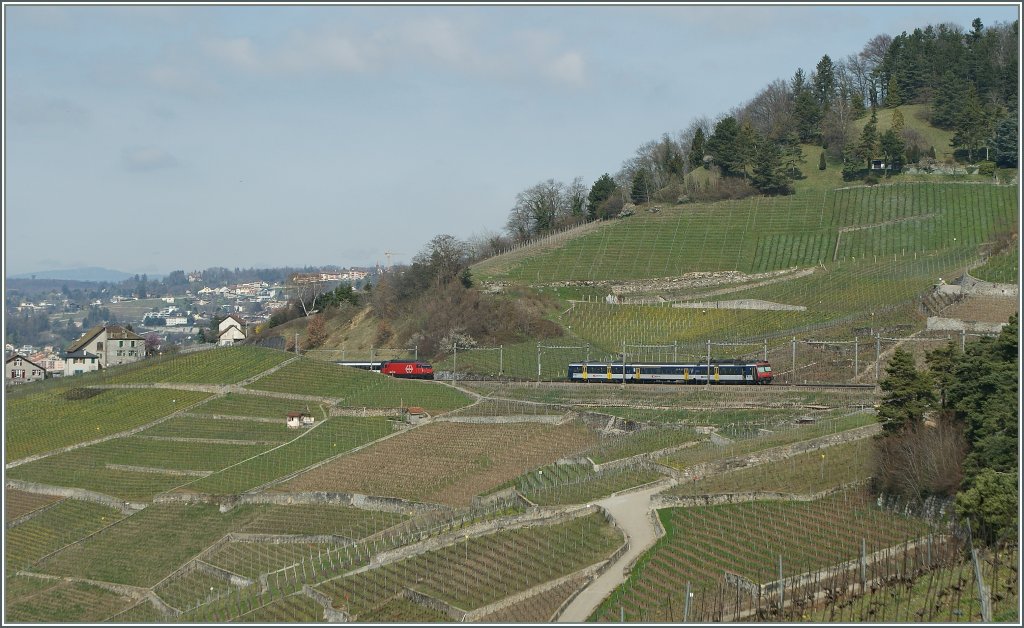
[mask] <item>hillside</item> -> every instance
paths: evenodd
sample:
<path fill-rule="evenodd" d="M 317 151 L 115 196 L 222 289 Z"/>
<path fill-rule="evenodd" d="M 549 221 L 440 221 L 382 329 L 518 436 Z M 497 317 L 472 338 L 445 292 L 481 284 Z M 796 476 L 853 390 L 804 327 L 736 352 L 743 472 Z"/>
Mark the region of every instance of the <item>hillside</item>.
<path fill-rule="evenodd" d="M 277 317 L 236 346 L 201 345 L 90 373 L 8 387 L 5 399 L 4 620 L 16 623 L 449 623 L 998 622 L 1020 622 L 1019 533 L 1015 535 L 1018 459 L 1016 396 L 1020 196 L 1016 168 L 1002 168 L 994 175 L 904 174 L 844 180 L 842 162 L 819 165 L 820 143 L 802 143 L 804 159 L 792 195 L 749 195 L 747 164 L 727 180 L 728 150 L 711 149 L 684 163 L 666 134 L 661 155 L 671 165 L 709 163 L 685 175 L 708 195 L 678 195 L 680 181 L 667 176 L 659 198 L 581 225 L 579 203 L 570 229 L 542 230 L 475 264 L 452 236 L 439 236 L 404 270 L 381 272 L 368 290 L 275 312 Z M 924 46 L 894 47 L 885 67 L 893 78 L 876 92 L 922 102 L 930 83 L 903 62 L 929 54 Z M 901 105 L 905 129 L 945 159 L 953 133 L 929 126 L 932 104 Z M 337 363 L 412 357 L 432 363 L 431 380 L 390 376 Z M 640 155 L 612 183 L 653 181 L 656 164 Z M 652 197 L 642 185 L 610 200 Z M 881 108 L 877 128 L 888 129 L 896 112 Z M 992 103 L 1003 97 L 991 79 L 983 92 Z M 771 158 L 768 140 L 747 145 Z M 140 299 L 117 314 L 152 307 Z M 827 135 L 804 127 L 796 140 Z M 804 105 L 819 106 L 804 85 Z M 848 125 L 858 135 L 867 116 Z"/>

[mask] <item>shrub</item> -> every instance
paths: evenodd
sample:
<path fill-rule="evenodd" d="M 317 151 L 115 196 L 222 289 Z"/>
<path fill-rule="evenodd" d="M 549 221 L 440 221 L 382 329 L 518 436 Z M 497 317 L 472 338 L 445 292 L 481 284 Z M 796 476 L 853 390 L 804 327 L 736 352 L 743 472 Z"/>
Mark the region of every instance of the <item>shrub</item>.
<path fill-rule="evenodd" d="M 979 167 L 978 174 L 981 175 L 990 177 L 994 176 L 996 169 L 996 163 L 992 161 L 983 161 L 979 163 Z"/>

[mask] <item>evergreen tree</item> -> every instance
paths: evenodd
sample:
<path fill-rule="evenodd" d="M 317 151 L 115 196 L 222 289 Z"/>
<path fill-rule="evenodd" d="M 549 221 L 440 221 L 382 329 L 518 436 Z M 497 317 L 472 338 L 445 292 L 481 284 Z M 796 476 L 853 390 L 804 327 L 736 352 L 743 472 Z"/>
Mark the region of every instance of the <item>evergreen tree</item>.
<path fill-rule="evenodd" d="M 896 108 L 893 112 L 892 120 L 891 125 L 892 130 L 898 135 L 901 134 L 904 127 L 905 122 L 903 114 L 900 109 Z"/>
<path fill-rule="evenodd" d="M 650 189 L 649 177 L 647 173 L 644 169 L 639 169 L 633 178 L 631 190 L 631 199 L 633 203 L 638 204 L 646 203 L 650 201 Z"/>
<path fill-rule="evenodd" d="M 744 168 L 747 161 L 747 149 L 744 145 L 744 139 L 741 133 L 741 129 L 735 118 L 730 116 L 723 119 L 717 123 L 713 133 L 706 143 L 706 150 L 710 154 L 725 176 L 740 176 L 745 174 Z"/>
<path fill-rule="evenodd" d="M 1018 167 L 1019 131 L 1017 115 L 1013 114 L 1003 119 L 996 128 L 995 134 L 992 143 L 993 154 L 991 156 L 998 166 L 1004 168 L 1014 168 Z"/>
<path fill-rule="evenodd" d="M 963 490 L 957 495 L 956 510 L 961 517 L 970 518 L 976 537 L 991 542 L 1017 531 L 1019 504 L 1018 486 L 1019 468 L 1019 418 L 1017 411 L 1019 400 L 1019 369 L 1018 350 L 1019 316 L 1014 314 L 997 338 L 980 340 L 967 346 L 963 357 L 957 364 L 947 400 L 965 426 L 969 450 L 964 465 Z"/>
<path fill-rule="evenodd" d="M 959 349 L 950 341 L 943 347 L 925 353 L 925 360 L 930 374 L 937 387 L 939 396 L 939 407 L 945 410 L 949 408 L 947 397 L 949 389 L 955 380 L 953 374 L 959 354 Z"/>
<path fill-rule="evenodd" d="M 875 157 L 877 153 L 878 137 L 876 124 L 873 119 L 865 125 L 856 149 L 856 154 L 860 159 L 862 165 L 869 164 L 871 159 Z"/>
<path fill-rule="evenodd" d="M 790 133 L 781 141 L 779 146 L 782 152 L 782 160 L 785 174 L 791 179 L 796 180 L 805 178 L 800 166 L 806 163 L 806 161 L 796 133 Z"/>
<path fill-rule="evenodd" d="M 705 152 L 705 138 L 703 130 L 698 127 L 695 133 L 690 149 L 688 157 L 688 162 L 691 168 L 696 168 L 702 165 Z"/>
<path fill-rule="evenodd" d="M 966 82 L 955 68 L 950 68 L 943 74 L 935 92 L 932 108 L 931 123 L 935 126 L 944 129 L 952 129 L 960 115 L 966 90 Z"/>
<path fill-rule="evenodd" d="M 590 218 L 593 219 L 598 217 L 597 213 L 600 207 L 617 189 L 617 185 L 610 175 L 605 173 L 595 181 L 588 195 L 587 211 Z"/>
<path fill-rule="evenodd" d="M 830 57 L 826 54 L 821 59 L 817 65 L 815 74 L 813 80 L 814 90 L 814 94 L 821 111 L 826 112 L 831 108 L 833 99 L 836 91 L 836 84 L 835 69 Z"/>
<path fill-rule="evenodd" d="M 985 338 L 967 345 L 962 359 L 958 362 L 947 396 L 947 402 L 955 410 L 958 419 L 964 422 L 971 449 L 965 464 L 965 484 L 969 485 L 973 476 L 984 468 L 992 468 L 1002 472 L 1016 469 L 1018 464 L 1017 447 L 1019 418 L 1017 414 L 1019 391 L 1018 368 L 1018 316 L 1014 315 L 996 339 Z"/>
<path fill-rule="evenodd" d="M 818 103 L 810 90 L 805 88 L 795 95 L 794 114 L 797 130 L 801 141 L 805 143 L 812 143 L 817 139 L 819 132 L 818 126 L 822 115 Z"/>
<path fill-rule="evenodd" d="M 779 145 L 767 138 L 759 142 L 755 155 L 751 182 L 754 187 L 763 193 L 769 195 L 786 194 L 791 192 L 790 179 L 786 171 L 786 167 L 783 161 L 783 154 Z"/>
<path fill-rule="evenodd" d="M 930 375 L 917 369 L 912 355 L 901 349 L 896 349 L 886 369 L 886 376 L 879 384 L 884 396 L 877 413 L 877 419 L 881 424 L 885 434 L 895 434 L 923 423 L 925 413 L 932 408 L 935 402 L 935 395 Z"/>
<path fill-rule="evenodd" d="M 891 128 L 882 134 L 879 143 L 879 149 L 890 168 L 897 169 L 902 162 L 905 150 L 905 144 L 901 137 Z"/>
<path fill-rule="evenodd" d="M 822 151 L 820 155 L 818 167 L 819 170 L 822 171 L 826 170 L 827 164 L 824 151 Z"/>
<path fill-rule="evenodd" d="M 981 148 L 991 137 L 992 133 L 990 117 L 978 95 L 973 85 L 969 85 L 959 116 L 954 126 L 954 134 L 950 143 L 953 148 L 963 148 L 967 150 L 969 160 L 973 162 L 975 152 Z"/>

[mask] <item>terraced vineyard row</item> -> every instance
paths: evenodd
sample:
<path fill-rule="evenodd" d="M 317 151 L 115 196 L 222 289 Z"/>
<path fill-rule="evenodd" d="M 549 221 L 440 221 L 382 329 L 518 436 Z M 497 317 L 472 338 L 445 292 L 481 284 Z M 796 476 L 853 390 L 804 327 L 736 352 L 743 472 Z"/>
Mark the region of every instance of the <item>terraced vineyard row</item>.
<path fill-rule="evenodd" d="M 813 502 L 751 502 L 733 505 L 665 509 L 657 511 L 668 534 L 640 559 L 629 582 L 621 586 L 600 606 L 591 619 L 614 622 L 623 613 L 629 622 L 667 616 L 681 617 L 687 583 L 694 589 L 716 587 L 726 573 L 736 574 L 755 583 L 766 583 L 778 578 L 780 568 L 784 578 L 823 568 L 859 557 L 863 541 L 869 553 L 927 535 L 932 529 L 921 520 L 880 510 L 863 491 L 848 491 Z"/>
<path fill-rule="evenodd" d="M 236 384 L 270 369 L 296 356 L 287 352 L 252 346 L 231 346 L 173 356 L 173 359 L 157 360 L 145 360 L 111 373 L 108 377 L 109 384 L 143 383 Z"/>
<path fill-rule="evenodd" d="M 333 599 L 336 606 L 345 607 L 359 620 L 373 612 L 381 600 L 389 599 L 406 587 L 437 598 L 464 610 L 471 610 L 590 565 L 610 555 L 622 542 L 622 535 L 604 521 L 603 515 L 595 512 L 564 523 L 499 532 L 481 537 L 468 538 L 463 542 L 354 575 L 328 581 L 316 587 Z"/>
<path fill-rule="evenodd" d="M 258 507 L 242 506 L 222 514 L 216 505 L 198 504 L 194 505 L 154 504 L 89 537 L 86 541 L 65 548 L 35 565 L 34 570 L 51 575 L 85 578 L 142 587 L 154 586 L 230 531 L 253 519 L 259 512 Z M 139 556 L 145 556 L 147 560 L 139 560 Z"/>
<path fill-rule="evenodd" d="M 812 494 L 838 486 L 867 480 L 872 471 L 873 457 L 872 438 L 866 438 L 857 441 L 809 451 L 786 459 L 719 474 L 705 476 L 690 482 L 683 482 L 668 490 L 663 494 L 684 496 L 761 491 L 800 494 Z"/>
<path fill-rule="evenodd" d="M 832 260 L 839 229 L 880 224 L 863 242 L 847 251 L 846 257 L 890 254 L 911 246 L 918 252 L 942 250 L 954 246 L 978 244 L 1015 225 L 1016 187 L 985 184 L 901 183 L 876 186 L 856 186 L 836 190 L 821 196 L 812 193 L 662 208 L 659 213 L 638 215 L 609 223 L 564 242 L 560 247 L 538 253 L 508 267 L 498 260 L 479 263 L 473 270 L 483 280 L 497 279 L 539 283 L 578 280 L 621 280 L 675 276 L 694 271 L 737 270 L 750 273 L 795 266 L 808 267 Z M 919 236 L 902 230 L 898 221 L 920 218 L 923 224 L 935 215 L 938 227 Z M 959 232 L 960 243 L 952 243 Z"/>
<path fill-rule="evenodd" d="M 556 426 L 532 423 L 481 425 L 439 422 L 423 426 L 312 470 L 279 487 L 288 491 L 341 491 L 463 506 L 468 506 L 474 496 L 486 492 L 523 472 L 585 449 L 597 440 L 592 431 L 582 425 L 571 423 Z"/>
<path fill-rule="evenodd" d="M 51 505 L 62 498 L 58 496 L 44 495 L 16 490 L 6 487 L 4 497 L 5 523 L 9 523 L 16 519 Z"/>
<path fill-rule="evenodd" d="M 63 500 L 33 518 L 5 531 L 5 563 L 9 571 L 26 568 L 34 564 L 45 556 L 106 527 L 123 518 L 122 513 L 112 508 L 94 503 L 75 500 Z"/>
<path fill-rule="evenodd" d="M 615 493 L 650 483 L 665 478 L 659 473 L 649 468 L 641 466 L 630 466 L 621 468 L 588 473 L 574 478 L 559 478 L 548 484 L 538 485 L 528 485 L 520 488 L 520 492 L 533 503 L 543 506 L 570 504 L 585 504 Z"/>
<path fill-rule="evenodd" d="M 645 429 L 618 436 L 605 436 L 598 445 L 586 451 L 585 454 L 595 463 L 600 464 L 622 459 L 644 453 L 652 452 L 700 441 L 704 438 L 691 428 L 679 427 L 665 427 Z"/>
<path fill-rule="evenodd" d="M 153 389 L 141 390 L 110 390 L 68 387 L 63 389 L 28 389 L 25 394 L 8 396 L 5 408 L 5 440 L 8 459 L 14 460 L 113 434 L 141 426 L 184 408 L 209 396 L 205 393 L 176 390 Z"/>
<path fill-rule="evenodd" d="M 657 462 L 682 471 L 689 467 L 714 460 L 722 460 L 829 435 L 860 427 L 875 424 L 874 414 L 867 412 L 857 412 L 844 417 L 816 422 L 810 425 L 793 425 L 758 437 L 737 441 L 727 445 L 719 445 L 709 442 L 693 447 L 682 449 L 659 458 Z"/>
<path fill-rule="evenodd" d="M 423 407 L 432 413 L 454 409 L 468 404 L 470 400 L 460 392 L 452 388 L 421 381 L 396 379 L 381 375 L 308 358 L 302 358 L 251 384 L 247 388 L 272 392 L 340 398 L 344 407 L 367 408 L 393 408 L 413 406 Z"/>
<path fill-rule="evenodd" d="M 294 473 L 318 463 L 384 437 L 392 432 L 392 424 L 382 417 L 332 417 L 299 434 L 289 442 L 238 461 L 232 465 L 223 465 L 218 472 L 188 483 L 179 482 L 179 491 L 226 495 L 241 493 Z"/>
<path fill-rule="evenodd" d="M 127 597 L 90 583 L 43 579 L 24 576 L 13 576 L 5 579 L 5 598 L 8 602 L 5 609 L 5 620 L 11 622 L 34 624 L 65 622 L 98 622 L 122 611 L 134 603 Z"/>

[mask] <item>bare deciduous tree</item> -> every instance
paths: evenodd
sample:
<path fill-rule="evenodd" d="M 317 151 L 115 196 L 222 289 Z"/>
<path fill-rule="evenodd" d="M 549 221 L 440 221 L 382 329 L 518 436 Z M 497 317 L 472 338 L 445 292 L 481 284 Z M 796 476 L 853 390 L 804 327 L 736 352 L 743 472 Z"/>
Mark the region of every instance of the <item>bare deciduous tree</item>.
<path fill-rule="evenodd" d="M 779 78 L 764 88 L 750 101 L 743 107 L 740 120 L 750 122 L 752 126 L 759 134 L 772 140 L 777 141 L 796 131 L 796 127 L 793 118 L 793 94 L 788 82 Z"/>
<path fill-rule="evenodd" d="M 875 440 L 874 463 L 876 487 L 883 491 L 917 499 L 932 495 L 954 495 L 959 488 L 962 480 L 962 463 L 967 449 L 962 427 L 950 421 L 940 421 L 936 424 L 928 423 L 907 430 L 902 433 Z"/>
<path fill-rule="evenodd" d="M 322 280 L 319 273 L 296 273 L 290 278 L 291 288 L 295 292 L 295 297 L 304 313 L 305 317 L 316 310 L 316 302 L 326 291 L 326 282 Z"/>

